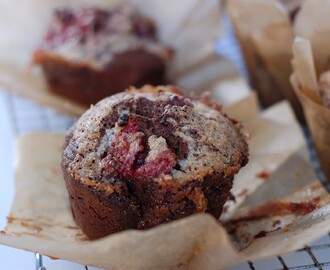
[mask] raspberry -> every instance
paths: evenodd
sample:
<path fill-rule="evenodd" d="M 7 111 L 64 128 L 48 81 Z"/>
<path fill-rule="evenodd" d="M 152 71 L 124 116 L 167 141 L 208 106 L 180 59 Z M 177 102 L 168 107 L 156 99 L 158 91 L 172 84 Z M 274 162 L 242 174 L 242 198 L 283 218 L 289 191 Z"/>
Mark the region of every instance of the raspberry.
<path fill-rule="evenodd" d="M 154 159 L 146 161 L 147 154 L 147 148 L 145 147 L 146 137 L 139 129 L 140 128 L 131 121 L 122 128 L 118 128 L 114 134 L 114 138 L 112 142 L 107 156 L 105 159 L 105 166 L 109 173 L 114 173 L 113 171 L 114 167 L 118 172 L 120 174 L 125 177 L 155 177 L 161 174 L 169 174 L 176 165 L 176 155 L 169 149 L 158 154 Z M 113 162 L 117 165 L 113 166 Z"/>

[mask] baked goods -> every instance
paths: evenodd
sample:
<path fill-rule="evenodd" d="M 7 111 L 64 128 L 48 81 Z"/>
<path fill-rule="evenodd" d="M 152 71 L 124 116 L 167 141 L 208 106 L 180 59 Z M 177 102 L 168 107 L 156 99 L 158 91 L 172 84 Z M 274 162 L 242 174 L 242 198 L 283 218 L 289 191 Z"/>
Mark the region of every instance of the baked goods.
<path fill-rule="evenodd" d="M 180 89 L 172 86 L 145 86 L 141 89 L 131 88 L 123 93 L 116 94 L 101 101 L 87 111 L 68 132 L 63 153 L 62 167 L 75 220 L 89 238 L 94 239 L 119 231 L 131 228 L 145 229 L 199 212 L 207 212 L 218 218 L 222 211 L 222 207 L 229 197 L 234 175 L 248 162 L 248 148 L 245 136 L 241 129 L 240 124 L 223 114 L 218 104 L 200 99 L 191 99 L 183 97 Z"/>
<path fill-rule="evenodd" d="M 51 91 L 88 106 L 95 103 L 105 97 L 125 89 L 131 85 L 141 86 L 147 83 L 156 85 L 164 83 L 165 77 L 166 65 L 173 55 L 173 51 L 157 42 L 155 25 L 151 20 L 138 14 L 129 5 L 122 5 L 107 11 L 96 8 L 66 9 L 56 10 L 53 15 L 53 19 L 41 45 L 35 52 L 33 58 L 33 63 L 41 66 Z"/>

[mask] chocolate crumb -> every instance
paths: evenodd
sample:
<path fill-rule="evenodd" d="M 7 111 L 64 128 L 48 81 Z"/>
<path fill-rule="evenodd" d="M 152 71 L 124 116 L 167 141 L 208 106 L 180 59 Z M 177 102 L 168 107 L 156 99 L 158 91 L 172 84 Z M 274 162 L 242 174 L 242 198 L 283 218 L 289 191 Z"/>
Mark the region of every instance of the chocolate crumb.
<path fill-rule="evenodd" d="M 256 175 L 256 177 L 264 180 L 267 180 L 270 175 L 270 173 L 266 171 L 262 171 Z"/>
<path fill-rule="evenodd" d="M 277 231 L 281 229 L 280 227 L 277 228 L 273 230 L 269 231 L 267 231 L 263 230 L 256 234 L 253 238 L 254 239 L 255 239 L 259 238 L 264 237 L 269 233 L 271 233 Z"/>
<path fill-rule="evenodd" d="M 176 170 L 180 171 L 184 173 L 187 173 L 181 168 L 180 164 L 177 163 L 174 168 Z"/>
<path fill-rule="evenodd" d="M 281 224 L 281 221 L 279 220 L 274 220 L 272 226 L 273 227 L 277 226 Z"/>
<path fill-rule="evenodd" d="M 249 192 L 248 189 L 244 188 L 241 192 L 236 195 L 239 197 L 247 197 Z"/>
<path fill-rule="evenodd" d="M 267 232 L 263 230 L 261 231 L 254 236 L 253 238 L 255 239 L 263 237 L 265 237 L 267 233 Z"/>
<path fill-rule="evenodd" d="M 124 126 L 128 124 L 129 119 L 129 115 L 127 114 L 122 114 L 119 118 L 120 121 L 118 122 L 118 126 Z"/>
<path fill-rule="evenodd" d="M 234 195 L 230 192 L 229 195 L 228 200 L 230 201 L 234 201 L 232 202 L 236 203 L 236 199 Z"/>

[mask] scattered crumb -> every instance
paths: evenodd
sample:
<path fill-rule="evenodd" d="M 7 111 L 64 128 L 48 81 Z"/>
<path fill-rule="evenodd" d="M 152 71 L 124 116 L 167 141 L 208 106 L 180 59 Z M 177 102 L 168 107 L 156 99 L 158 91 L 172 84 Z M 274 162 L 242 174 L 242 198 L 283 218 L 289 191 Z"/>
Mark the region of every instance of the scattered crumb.
<path fill-rule="evenodd" d="M 232 202 L 236 203 L 236 200 L 234 195 L 230 192 L 228 199 L 228 201 L 234 201 Z"/>
<path fill-rule="evenodd" d="M 255 235 L 254 235 L 253 239 L 264 237 L 266 236 L 267 232 L 263 230 L 261 231 Z"/>
<path fill-rule="evenodd" d="M 274 220 L 272 226 L 273 227 L 277 226 L 281 224 L 281 221 L 279 220 Z"/>
<path fill-rule="evenodd" d="M 259 238 L 264 237 L 269 233 L 274 232 L 281 229 L 280 227 L 277 228 L 273 230 L 269 231 L 267 231 L 263 230 L 258 233 L 255 235 L 254 235 L 253 239 L 255 239 Z"/>
<path fill-rule="evenodd" d="M 270 172 L 264 171 L 259 172 L 257 175 L 256 173 L 256 177 L 264 180 L 267 180 L 270 175 Z"/>

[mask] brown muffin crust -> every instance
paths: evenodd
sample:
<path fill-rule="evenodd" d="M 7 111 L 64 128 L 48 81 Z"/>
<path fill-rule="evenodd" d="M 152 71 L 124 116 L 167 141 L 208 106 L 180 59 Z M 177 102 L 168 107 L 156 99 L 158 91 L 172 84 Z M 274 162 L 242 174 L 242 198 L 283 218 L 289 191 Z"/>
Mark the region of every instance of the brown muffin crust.
<path fill-rule="evenodd" d="M 191 100 L 180 95 L 181 90 L 174 87 L 156 87 L 146 86 L 141 89 L 132 88 L 126 92 L 102 100 L 83 115 L 69 132 L 63 152 L 62 168 L 68 189 L 73 213 L 78 224 L 90 239 L 98 238 L 114 232 L 130 228 L 145 229 L 199 212 L 207 212 L 218 218 L 221 213 L 223 205 L 229 197 L 233 177 L 248 160 L 248 149 L 245 137 L 241 130 L 240 125 L 230 119 L 220 111 L 219 107 L 213 108 L 198 100 Z M 110 218 L 105 214 L 108 207 Z M 81 193 L 84 199 L 79 199 Z"/>
<path fill-rule="evenodd" d="M 121 193 L 113 192 L 110 196 L 106 193 L 100 191 L 92 186 L 88 186 L 82 181 L 78 181 L 66 175 L 65 176 L 66 184 L 70 195 L 70 199 L 73 216 L 79 227 L 87 234 L 90 239 L 95 239 L 109 234 L 109 232 L 115 232 L 127 229 L 134 229 L 139 220 L 139 212 L 133 198 L 128 197 L 127 190 L 121 189 Z"/>
<path fill-rule="evenodd" d="M 131 85 L 138 87 L 142 86 L 147 83 L 154 85 L 161 84 L 165 82 L 166 63 L 162 58 L 143 49 L 137 49 L 114 56 L 113 60 L 106 65 L 103 69 L 95 69 L 91 67 L 86 63 L 74 63 L 58 55 L 51 52 L 37 51 L 34 55 L 34 62 L 42 65 L 42 68 L 50 90 L 54 93 L 63 96 L 80 103 L 89 106 L 110 95 L 122 91 Z"/>

